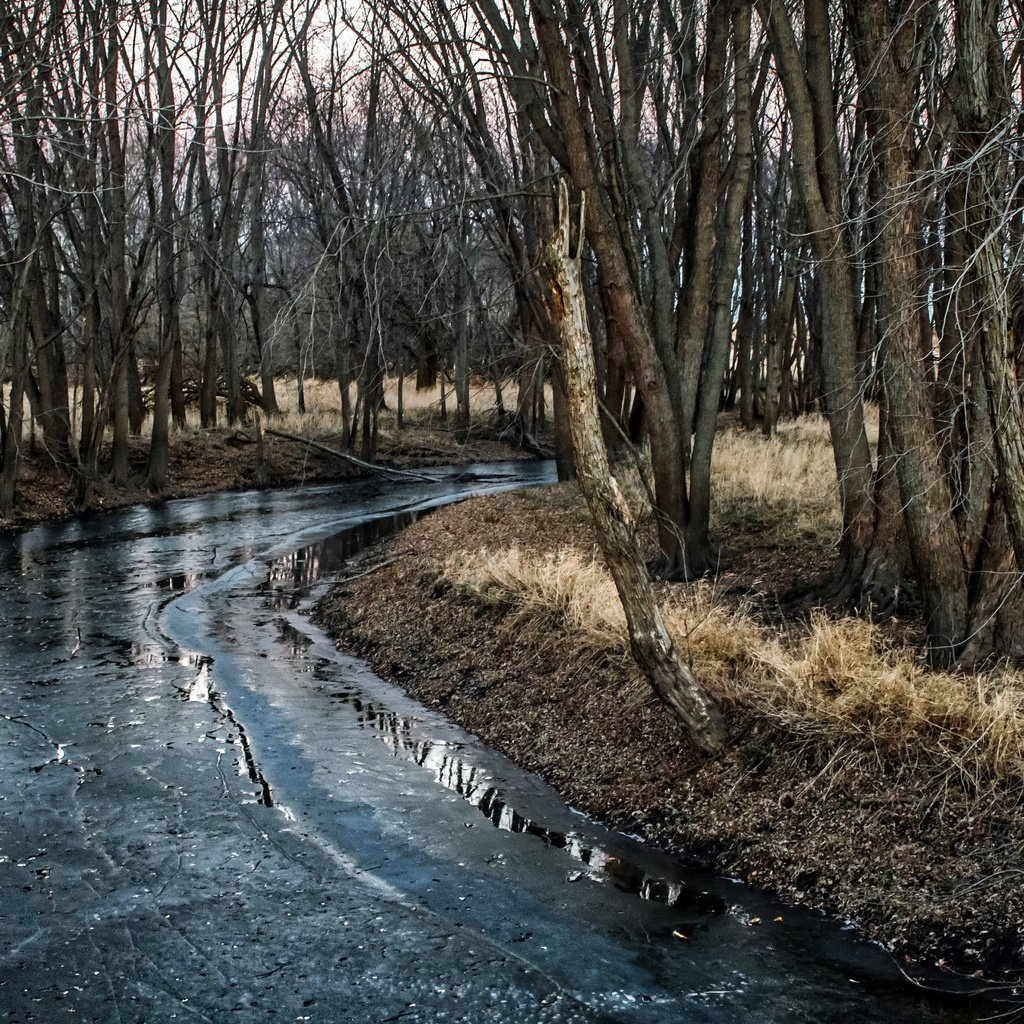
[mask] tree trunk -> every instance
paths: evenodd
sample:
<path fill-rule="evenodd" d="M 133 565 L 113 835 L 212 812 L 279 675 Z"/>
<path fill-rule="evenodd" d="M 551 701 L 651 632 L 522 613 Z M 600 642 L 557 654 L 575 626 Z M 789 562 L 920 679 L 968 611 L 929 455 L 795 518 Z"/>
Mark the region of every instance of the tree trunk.
<path fill-rule="evenodd" d="M 958 72 L 957 107 L 963 164 L 967 169 L 967 233 L 974 256 L 969 273 L 971 297 L 989 394 L 999 476 L 998 486 L 1004 501 L 1018 572 L 1024 572 L 1024 389 L 1018 376 L 1014 340 L 1011 333 L 1008 293 L 1004 263 L 1004 229 L 1005 158 L 1003 147 L 992 143 L 1007 112 L 1008 84 L 997 75 L 1004 68 L 999 39 L 999 3 L 994 0 L 960 0 L 957 6 L 956 39 Z"/>
<path fill-rule="evenodd" d="M 294 347 L 296 362 L 296 397 L 298 413 L 304 415 L 306 411 L 305 390 L 305 368 L 302 338 L 297 319 L 293 324 Z"/>
<path fill-rule="evenodd" d="M 744 245 L 741 260 L 741 286 L 740 313 L 737 328 L 736 344 L 738 351 L 738 376 L 740 420 L 745 428 L 750 429 L 754 426 L 755 408 L 754 392 L 756 385 L 756 370 L 759 362 L 755 344 L 754 283 L 754 254 L 755 240 L 753 232 L 753 217 L 754 199 L 749 195 L 744 209 L 743 228 Z"/>
<path fill-rule="evenodd" d="M 348 447 L 351 442 L 351 433 L 352 415 L 350 387 L 351 383 L 351 338 L 353 315 L 353 309 L 351 301 L 347 308 L 343 327 L 340 333 L 336 334 L 334 347 L 335 357 L 335 374 L 339 390 L 340 412 L 342 427 L 342 447 Z"/>
<path fill-rule="evenodd" d="M 12 343 L 12 363 L 11 388 L 2 462 L 0 466 L 0 514 L 9 514 L 13 508 L 23 425 L 24 387 L 26 373 L 25 340 L 16 333 Z"/>
<path fill-rule="evenodd" d="M 404 425 L 404 393 L 405 371 L 405 354 L 404 349 L 400 351 L 396 364 L 397 379 L 396 398 L 396 412 L 395 416 L 396 424 L 396 429 L 401 430 Z"/>
<path fill-rule="evenodd" d="M 721 749 L 726 735 L 721 715 L 680 656 L 668 632 L 646 569 L 629 509 L 611 473 L 601 430 L 596 394 L 596 370 L 587 319 L 580 266 L 581 239 L 574 254 L 571 249 L 568 188 L 560 183 L 559 229 L 548 250 L 551 293 L 562 344 L 569 415 L 580 487 L 592 516 L 599 544 L 614 581 L 626 616 L 632 653 L 659 698 L 678 716 L 696 747 L 709 754 Z"/>
<path fill-rule="evenodd" d="M 241 370 L 239 365 L 237 324 L 233 303 L 229 303 L 228 289 L 223 286 L 217 311 L 218 332 L 220 337 L 226 392 L 225 408 L 228 424 L 233 425 L 246 422 L 247 417 L 247 409 L 241 389 Z"/>
<path fill-rule="evenodd" d="M 687 261 L 687 282 L 684 300 L 677 310 L 677 341 L 680 363 L 679 427 L 683 435 L 684 455 L 688 458 L 698 397 L 698 385 L 706 341 L 711 330 L 711 310 L 715 285 L 714 275 L 718 244 L 715 217 L 720 191 L 723 108 L 725 89 L 725 69 L 728 46 L 728 3 L 720 2 L 709 6 L 704 78 L 703 130 L 700 137 L 698 173 L 691 199 L 690 249 Z M 689 575 L 700 575 L 706 567 L 700 564 L 690 565 L 688 550 L 686 568 Z M 700 558 L 703 553 L 693 552 Z"/>
<path fill-rule="evenodd" d="M 111 411 L 113 430 L 110 478 L 112 485 L 121 486 L 127 484 L 129 473 L 128 457 L 130 428 L 128 398 L 128 345 L 126 315 L 127 309 L 126 238 L 126 181 L 125 156 L 121 141 L 121 120 L 118 114 L 119 58 L 121 50 L 116 2 L 109 0 L 107 16 L 109 20 L 107 64 L 105 71 L 105 98 L 107 114 L 107 141 L 109 165 L 109 179 L 107 191 L 108 242 L 110 267 L 109 278 L 109 306 L 106 312 L 110 330 L 111 380 Z"/>
<path fill-rule="evenodd" d="M 658 540 L 662 553 L 661 571 L 667 578 L 689 576 L 683 532 L 689 515 L 686 485 L 686 445 L 674 391 L 680 383 L 670 375 L 663 354 L 675 368 L 675 354 L 663 351 L 671 340 L 655 336 L 649 323 L 630 254 L 624 244 L 623 225 L 618 222 L 608 194 L 598 180 L 585 121 L 567 53 L 554 10 L 546 0 L 533 0 L 532 10 L 538 36 L 566 142 L 567 165 L 575 186 L 590 197 L 586 212 L 587 237 L 602 270 L 602 306 L 606 321 L 620 330 L 638 389 L 643 393 L 658 513 L 657 520 Z"/>
<path fill-rule="evenodd" d="M 850 268 L 836 161 L 832 152 L 835 136 L 833 89 L 823 81 L 827 74 L 828 6 L 826 0 L 807 0 L 807 18 L 814 26 L 814 46 L 802 57 L 784 4 L 770 0 L 758 0 L 758 9 L 765 24 L 793 121 L 793 169 L 805 216 L 804 231 L 808 233 L 816 260 L 822 300 L 821 321 L 822 335 L 821 376 L 835 459 L 843 525 L 839 568 L 860 562 L 871 546 L 873 526 L 873 467 L 864 424 L 863 403 L 857 376 L 857 337 Z"/>
<path fill-rule="evenodd" d="M 247 295 L 254 338 L 259 357 L 262 409 L 268 418 L 281 415 L 276 396 L 272 335 L 267 331 L 266 302 L 266 281 L 267 277 L 264 210 L 266 182 L 265 157 L 261 154 L 254 158 L 258 163 L 255 173 L 256 183 L 252 189 L 250 224 L 251 271 L 250 284 Z"/>
<path fill-rule="evenodd" d="M 552 382 L 554 437 L 556 468 L 559 481 L 575 480 L 576 468 L 564 377 L 561 357 L 552 359 Z"/>
<path fill-rule="evenodd" d="M 27 239 L 19 239 L 19 254 L 23 268 L 9 308 L 9 321 L 3 328 L 8 334 L 11 386 L 6 427 L 3 440 L 3 450 L 0 454 L 0 514 L 9 514 L 14 506 L 18 466 L 20 455 L 24 417 L 24 395 L 28 366 L 26 313 L 27 309 L 26 278 L 29 261 L 34 258 Z M 0 379 L 0 393 L 4 383 Z"/>
<path fill-rule="evenodd" d="M 470 427 L 469 317 L 469 290 L 468 269 L 466 263 L 468 248 L 467 226 L 464 215 L 460 227 L 460 240 L 457 307 L 456 311 L 455 348 L 455 386 L 457 410 L 456 420 L 458 437 L 463 443 L 468 439 Z"/>
<path fill-rule="evenodd" d="M 114 486 L 123 486 L 127 484 L 129 476 L 129 440 L 130 430 L 129 407 L 127 353 L 123 348 L 121 352 L 115 357 L 110 399 L 112 407 L 111 415 L 113 428 L 110 481 Z"/>
<path fill-rule="evenodd" d="M 79 463 L 88 462 L 95 473 L 94 444 L 94 423 L 97 412 L 96 407 L 96 346 L 98 334 L 99 320 L 94 289 L 90 288 L 91 294 L 86 301 L 83 316 L 83 347 L 81 369 L 81 407 L 79 449 Z"/>
<path fill-rule="evenodd" d="M 208 294 L 204 338 L 204 356 L 199 401 L 201 426 L 207 430 L 217 427 L 218 412 L 217 401 L 218 379 L 218 350 L 217 341 L 219 296 L 215 268 L 209 267 L 206 274 Z"/>
<path fill-rule="evenodd" d="M 74 464 L 68 405 L 68 380 L 57 296 L 59 285 L 59 274 L 54 253 L 54 242 L 48 230 L 40 241 L 41 256 L 32 263 L 29 314 L 37 374 L 36 413 L 42 429 L 46 448 L 59 470 L 68 471 Z"/>
<path fill-rule="evenodd" d="M 155 39 L 156 55 L 156 71 L 160 116 L 157 157 L 159 164 L 160 195 L 158 217 L 160 231 L 157 254 L 158 355 L 153 394 L 153 418 L 146 486 L 151 493 L 161 494 L 167 485 L 169 456 L 169 431 L 172 375 L 175 338 L 178 332 L 178 297 L 176 293 L 175 237 L 172 228 L 174 213 L 174 96 L 165 37 L 158 32 Z M 167 0 L 154 0 L 151 9 L 156 25 L 166 24 Z"/>
<path fill-rule="evenodd" d="M 901 497 L 907 537 L 924 610 L 931 660 L 938 665 L 955 663 L 968 623 L 968 571 L 954 518 L 952 496 L 934 424 L 933 409 L 920 358 L 918 230 L 918 211 L 911 197 L 913 161 L 913 76 L 911 55 L 914 37 L 913 20 L 891 26 L 884 0 L 860 0 L 852 20 L 860 81 L 869 108 L 870 130 L 878 176 L 878 263 L 884 285 L 877 299 L 883 354 L 882 382 L 888 413 L 888 432 Z"/>
<path fill-rule="evenodd" d="M 187 411 L 184 393 L 183 347 L 180 326 L 179 322 L 175 329 L 170 380 L 171 408 L 172 419 L 175 426 L 180 429 L 184 429 L 187 423 Z"/>
<path fill-rule="evenodd" d="M 686 531 L 687 562 L 692 573 L 702 575 L 719 569 L 720 556 L 712 548 L 710 537 L 711 483 L 711 463 L 720 405 L 720 399 L 733 334 L 732 299 L 741 244 L 742 209 L 748 198 L 753 163 L 749 58 L 751 8 L 748 0 L 740 0 L 733 10 L 733 40 L 735 71 L 735 95 L 734 114 L 737 140 L 733 157 L 733 178 L 719 227 L 718 262 L 711 307 L 710 336 L 705 346 L 705 355 L 690 463 L 690 505 Z"/>
<path fill-rule="evenodd" d="M 777 425 L 783 403 L 783 362 L 789 351 L 788 341 L 793 330 L 796 311 L 797 272 L 795 254 L 789 250 L 785 256 L 779 295 L 773 308 L 769 311 L 765 342 L 765 355 L 766 361 L 762 424 L 762 432 L 765 437 L 773 437 L 777 432 Z"/>

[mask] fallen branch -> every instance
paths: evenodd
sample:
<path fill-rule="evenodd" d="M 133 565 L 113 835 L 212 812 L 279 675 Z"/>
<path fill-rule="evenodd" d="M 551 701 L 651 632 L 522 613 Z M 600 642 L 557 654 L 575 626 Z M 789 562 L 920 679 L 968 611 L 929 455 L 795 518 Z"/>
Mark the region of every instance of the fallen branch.
<path fill-rule="evenodd" d="M 495 416 L 495 425 L 494 436 L 498 441 L 530 452 L 540 459 L 553 459 L 555 455 L 553 448 L 538 442 L 530 432 L 526 430 L 519 416 L 513 413 L 503 412 Z"/>
<path fill-rule="evenodd" d="M 502 434 L 499 439 L 530 452 L 540 459 L 554 459 L 554 449 L 540 443 L 526 430 L 517 431 L 518 437 L 510 441 Z"/>
<path fill-rule="evenodd" d="M 364 570 L 338 579 L 338 585 L 344 585 L 366 577 L 379 570 L 392 565 L 398 560 L 393 558 L 384 560 L 375 564 Z"/>
<path fill-rule="evenodd" d="M 372 464 L 340 450 L 334 448 L 312 439 L 265 427 L 263 433 L 310 447 L 341 459 L 363 469 L 383 475 L 409 479 L 432 483 L 437 481 L 428 476 L 411 472 Z"/>

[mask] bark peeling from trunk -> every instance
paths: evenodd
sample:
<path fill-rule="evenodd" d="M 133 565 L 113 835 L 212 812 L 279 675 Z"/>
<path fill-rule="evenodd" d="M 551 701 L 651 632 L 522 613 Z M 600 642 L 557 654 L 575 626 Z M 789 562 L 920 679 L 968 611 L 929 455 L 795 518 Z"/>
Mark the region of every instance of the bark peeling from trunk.
<path fill-rule="evenodd" d="M 560 183 L 558 227 L 546 255 L 552 304 L 561 339 L 567 405 L 576 461 L 577 478 L 594 523 L 597 538 L 626 615 L 632 654 L 660 699 L 678 716 L 696 747 L 709 754 L 721 749 L 726 736 L 721 714 L 679 654 L 669 634 L 643 560 L 630 510 L 610 471 L 600 423 L 596 391 L 596 368 L 587 320 L 580 257 L 583 233 L 583 210 L 580 217 L 580 243 L 572 249 L 568 189 L 564 181 Z"/>

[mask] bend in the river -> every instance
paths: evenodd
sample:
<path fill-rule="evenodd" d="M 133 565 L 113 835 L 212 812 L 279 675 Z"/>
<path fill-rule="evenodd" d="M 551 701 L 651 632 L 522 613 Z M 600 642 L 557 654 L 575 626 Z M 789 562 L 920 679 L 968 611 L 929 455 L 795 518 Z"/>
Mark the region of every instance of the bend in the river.
<path fill-rule="evenodd" d="M 303 612 L 341 560 L 395 518 L 476 492 L 546 482 L 550 468 L 521 464 L 435 471 L 436 484 L 362 484 L 210 496 L 82 519 L 0 539 L 0 937 L 0 1019 L 7 1021 L 258 1021 L 675 1022 L 922 1021 L 933 1012 L 905 989 L 885 954 L 820 916 L 785 908 L 755 890 L 691 870 L 574 812 L 542 783 L 336 651 Z"/>

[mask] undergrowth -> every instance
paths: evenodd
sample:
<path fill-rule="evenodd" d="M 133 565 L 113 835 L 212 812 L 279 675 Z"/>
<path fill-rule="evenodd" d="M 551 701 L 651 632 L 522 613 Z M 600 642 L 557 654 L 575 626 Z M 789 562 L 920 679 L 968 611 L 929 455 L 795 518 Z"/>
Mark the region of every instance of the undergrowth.
<path fill-rule="evenodd" d="M 713 526 L 742 532 L 754 530 L 780 543 L 784 538 L 830 545 L 839 534 L 841 522 L 832 449 L 826 420 L 819 416 L 808 416 L 782 425 L 778 435 L 771 438 L 756 437 L 745 431 L 724 429 L 719 432 L 713 454 Z"/>
<path fill-rule="evenodd" d="M 310 378 L 303 381 L 303 411 L 299 410 L 297 380 L 293 377 L 281 377 L 276 380 L 275 394 L 280 413 L 269 418 L 254 406 L 248 412 L 258 414 L 265 425 L 275 429 L 317 439 L 338 439 L 344 428 L 340 410 L 341 404 L 338 384 L 334 379 Z M 378 428 L 381 445 L 401 447 L 407 436 L 418 431 L 443 432 L 448 426 L 454 430 L 456 419 L 456 399 L 450 385 L 446 386 L 445 415 L 442 419 L 441 384 L 422 390 L 416 390 L 414 378 L 408 377 L 403 386 L 403 430 L 397 427 L 398 378 L 387 378 L 384 388 L 384 406 L 380 413 Z M 473 380 L 470 391 L 473 429 L 478 433 L 488 427 L 496 412 L 496 397 L 493 385 Z M 210 432 L 201 426 L 198 406 L 187 407 L 185 426 L 174 432 L 199 444 Z M 76 434 L 80 429 L 81 408 L 76 396 L 71 409 L 71 423 Z M 143 420 L 139 436 L 147 441 L 153 431 L 151 411 Z M 218 401 L 218 424 L 228 428 L 226 402 L 221 397 Z M 515 391 L 505 382 L 507 401 L 514 405 Z M 350 400 L 354 408 L 356 402 L 356 383 L 350 385 Z M 30 421 L 26 421 L 25 431 L 30 431 Z"/>
<path fill-rule="evenodd" d="M 1024 786 L 1024 673 L 1004 668 L 969 676 L 930 671 L 913 650 L 889 644 L 880 628 L 862 619 L 815 614 L 805 628 L 780 633 L 759 623 L 743 604 L 727 603 L 705 582 L 686 589 L 674 588 L 664 607 L 670 630 L 704 685 L 726 708 L 751 714 L 783 745 L 816 748 L 825 761 L 840 750 L 875 756 L 883 768 L 927 765 L 948 783 L 977 795 Z M 648 688 L 631 663 L 625 619 L 611 580 L 603 566 L 574 548 L 564 546 L 553 552 L 484 549 L 452 553 L 439 571 L 445 584 L 470 601 L 501 610 L 508 626 L 550 645 L 552 656 L 576 660 L 580 665 L 610 663 L 623 672 L 625 701 L 648 700 Z"/>

